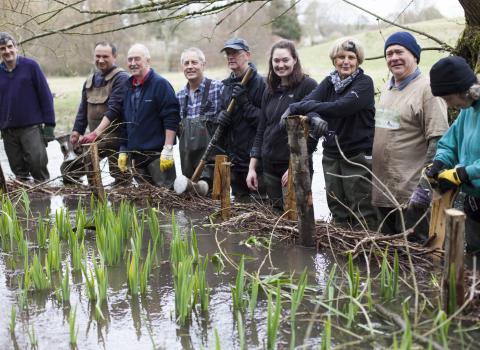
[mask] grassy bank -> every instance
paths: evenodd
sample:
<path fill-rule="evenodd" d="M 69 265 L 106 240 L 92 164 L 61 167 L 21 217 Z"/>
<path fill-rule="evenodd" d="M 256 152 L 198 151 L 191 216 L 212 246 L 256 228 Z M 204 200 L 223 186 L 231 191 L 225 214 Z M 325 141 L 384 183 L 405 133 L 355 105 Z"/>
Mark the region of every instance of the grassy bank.
<path fill-rule="evenodd" d="M 70 130 L 77 110 L 80 98 L 82 85 L 85 77 L 71 77 L 67 78 L 49 77 L 49 81 L 52 90 L 55 94 L 55 105 L 57 117 L 57 133 L 65 132 Z M 328 53 L 334 41 L 329 41 L 315 46 L 300 48 L 300 56 L 305 72 L 320 82 L 333 68 Z M 428 33 L 454 46 L 464 26 L 464 19 L 440 19 L 410 25 L 413 28 Z M 393 32 L 399 29 L 395 27 L 389 27 L 385 29 L 364 32 L 354 35 L 364 46 L 367 58 L 383 55 L 383 45 L 385 38 Z M 376 91 L 380 91 L 388 78 L 388 73 L 384 59 L 366 60 L 362 66 L 366 73 L 374 79 Z M 427 73 L 432 65 L 440 58 L 445 56 L 446 52 L 432 51 L 424 51 L 422 55 L 420 65 L 421 70 Z M 169 80 L 177 92 L 186 82 L 182 71 L 163 73 L 160 68 L 160 73 Z M 261 74 L 265 75 L 267 71 L 266 63 L 268 56 L 268 48 L 265 48 L 265 52 L 253 52 L 253 60 L 257 65 Z M 222 79 L 229 73 L 224 67 L 207 68 L 207 73 L 211 78 Z M 428 39 L 417 36 L 422 47 L 438 47 L 439 45 Z"/>

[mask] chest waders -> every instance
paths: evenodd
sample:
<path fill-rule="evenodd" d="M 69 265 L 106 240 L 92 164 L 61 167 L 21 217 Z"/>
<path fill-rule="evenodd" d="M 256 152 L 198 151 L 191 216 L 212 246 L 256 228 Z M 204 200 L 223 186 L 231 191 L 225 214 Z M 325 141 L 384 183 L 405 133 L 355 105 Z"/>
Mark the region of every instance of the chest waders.
<path fill-rule="evenodd" d="M 197 166 L 200 162 L 203 156 L 212 136 L 209 131 L 205 114 L 209 108 L 211 103 L 208 99 L 209 91 L 211 83 L 211 79 L 206 79 L 200 110 L 199 117 L 193 118 L 187 118 L 188 102 L 189 97 L 187 93 L 185 100 L 181 123 L 182 125 L 182 131 L 179 138 L 179 146 L 182 170 L 183 173 L 186 177 L 191 178 Z M 206 178 L 210 186 L 212 181 L 213 173 L 211 166 L 207 166 L 202 173 L 202 178 Z M 208 162 L 211 163 L 211 158 Z"/>

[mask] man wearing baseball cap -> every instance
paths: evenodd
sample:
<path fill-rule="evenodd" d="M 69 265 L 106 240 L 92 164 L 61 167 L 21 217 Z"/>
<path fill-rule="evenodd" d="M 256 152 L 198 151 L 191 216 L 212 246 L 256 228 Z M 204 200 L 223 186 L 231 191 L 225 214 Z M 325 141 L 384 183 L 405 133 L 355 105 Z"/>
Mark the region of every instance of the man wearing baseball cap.
<path fill-rule="evenodd" d="M 400 210 L 396 210 L 398 204 L 404 208 L 420 180 L 421 170 L 432 161 L 438 140 L 448 128 L 446 104 L 439 98 L 433 96 L 430 89 L 428 77 L 422 74 L 418 66 L 421 54 L 421 49 L 414 36 L 407 32 L 395 32 L 387 38 L 384 48 L 384 54 L 388 68 L 392 76 L 381 94 L 375 116 L 376 124 L 373 149 L 373 172 L 395 198 L 389 198 L 382 186 L 378 183 L 373 186 L 372 201 L 373 205 L 378 207 L 381 214 L 380 222 L 385 220 L 379 231 L 389 234 L 401 233 L 415 225 L 424 214 L 426 210 L 402 210 L 405 227 L 403 227 Z M 423 241 L 428 235 L 428 220 L 426 215 L 415 228 L 412 239 Z"/>
<path fill-rule="evenodd" d="M 236 200 L 248 199 L 251 193 L 246 183 L 250 158 L 250 153 L 256 133 L 257 126 L 262 114 L 261 109 L 262 96 L 266 86 L 264 79 L 258 74 L 254 65 L 250 62 L 251 54 L 249 44 L 242 38 L 232 38 L 226 41 L 221 51 L 225 56 L 228 67 L 231 71 L 230 76 L 223 81 L 224 87 L 221 98 L 221 110 L 217 116 L 217 121 L 224 129 L 223 145 L 232 165 L 231 174 L 231 182 L 232 192 Z M 244 87 L 240 83 L 249 67 L 254 71 L 252 77 Z M 236 107 L 233 113 L 228 113 L 227 108 L 232 98 L 236 99 Z"/>

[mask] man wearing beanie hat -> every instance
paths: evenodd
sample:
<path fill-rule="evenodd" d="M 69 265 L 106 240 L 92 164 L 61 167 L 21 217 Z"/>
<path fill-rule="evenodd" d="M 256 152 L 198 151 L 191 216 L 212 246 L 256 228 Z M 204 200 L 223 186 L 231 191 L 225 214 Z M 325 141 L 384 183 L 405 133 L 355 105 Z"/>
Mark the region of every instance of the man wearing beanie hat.
<path fill-rule="evenodd" d="M 439 98 L 433 97 L 430 90 L 428 78 L 421 73 L 417 65 L 420 61 L 421 49 L 414 36 L 407 32 L 396 32 L 387 38 L 384 48 L 386 62 L 392 77 L 381 94 L 375 117 L 376 123 L 373 150 L 373 161 L 372 168 L 374 173 L 393 195 L 398 203 L 402 206 L 407 204 L 419 181 L 421 172 L 424 166 L 430 163 L 435 153 L 437 140 L 448 130 L 447 111 L 445 103 Z M 400 212 L 391 213 L 396 207 L 394 201 L 385 195 L 380 184 L 376 183 L 373 187 L 372 198 L 373 205 L 378 207 L 384 223 L 380 231 L 389 234 L 399 233 L 413 226 L 421 217 L 424 213 L 420 210 L 404 210 L 403 215 L 405 226 L 403 228 Z M 422 240 L 426 238 L 428 233 L 428 222 L 425 218 L 416 227 L 413 239 Z"/>
<path fill-rule="evenodd" d="M 453 56 L 444 58 L 435 63 L 430 72 L 431 89 L 434 96 L 440 96 L 451 107 L 461 108 L 460 113 L 448 130 L 438 142 L 437 150 L 433 160 L 433 164 L 427 167 L 425 173 L 429 177 L 435 179 L 438 183 L 440 191 L 446 191 L 460 187 L 461 191 L 465 193 L 465 199 L 463 208 L 467 217 L 465 224 L 465 238 L 468 252 L 480 254 L 480 147 L 478 147 L 480 136 L 480 85 L 476 76 L 466 61 L 462 57 Z M 416 192 L 423 191 L 418 186 Z"/>

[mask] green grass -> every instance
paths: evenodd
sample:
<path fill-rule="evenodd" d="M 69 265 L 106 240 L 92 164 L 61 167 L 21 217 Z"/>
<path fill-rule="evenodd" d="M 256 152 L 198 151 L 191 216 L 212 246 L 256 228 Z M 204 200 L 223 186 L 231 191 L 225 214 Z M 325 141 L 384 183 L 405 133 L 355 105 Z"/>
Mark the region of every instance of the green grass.
<path fill-rule="evenodd" d="M 57 121 L 56 133 L 60 134 L 71 131 L 80 100 L 82 87 L 86 77 L 47 77 L 50 87 L 55 96 L 54 102 Z M 335 39 L 315 46 L 299 48 L 299 54 L 304 71 L 319 82 L 333 69 L 328 53 Z M 412 24 L 412 28 L 429 33 L 454 46 L 464 26 L 464 19 L 440 19 Z M 364 32 L 354 35 L 364 46 L 367 58 L 370 57 L 383 55 L 383 45 L 386 37 L 400 28 L 390 27 L 380 30 L 375 30 Z M 362 67 L 374 80 L 376 90 L 382 90 L 388 76 L 388 72 L 384 59 L 365 61 Z M 164 72 L 161 68 L 153 66 L 156 70 L 170 82 L 177 92 L 187 83 L 182 72 Z M 420 67 L 423 72 L 428 73 L 430 68 L 438 59 L 447 54 L 435 51 L 424 51 L 421 58 Z M 267 63 L 265 58 L 269 49 L 265 47 L 264 52 L 254 52 L 253 60 L 261 74 L 265 76 L 267 72 Z M 219 67 L 208 67 L 206 73 L 211 79 L 224 79 L 229 73 L 223 65 Z M 439 46 L 430 40 L 420 36 L 416 35 L 421 47 L 436 47 Z"/>

